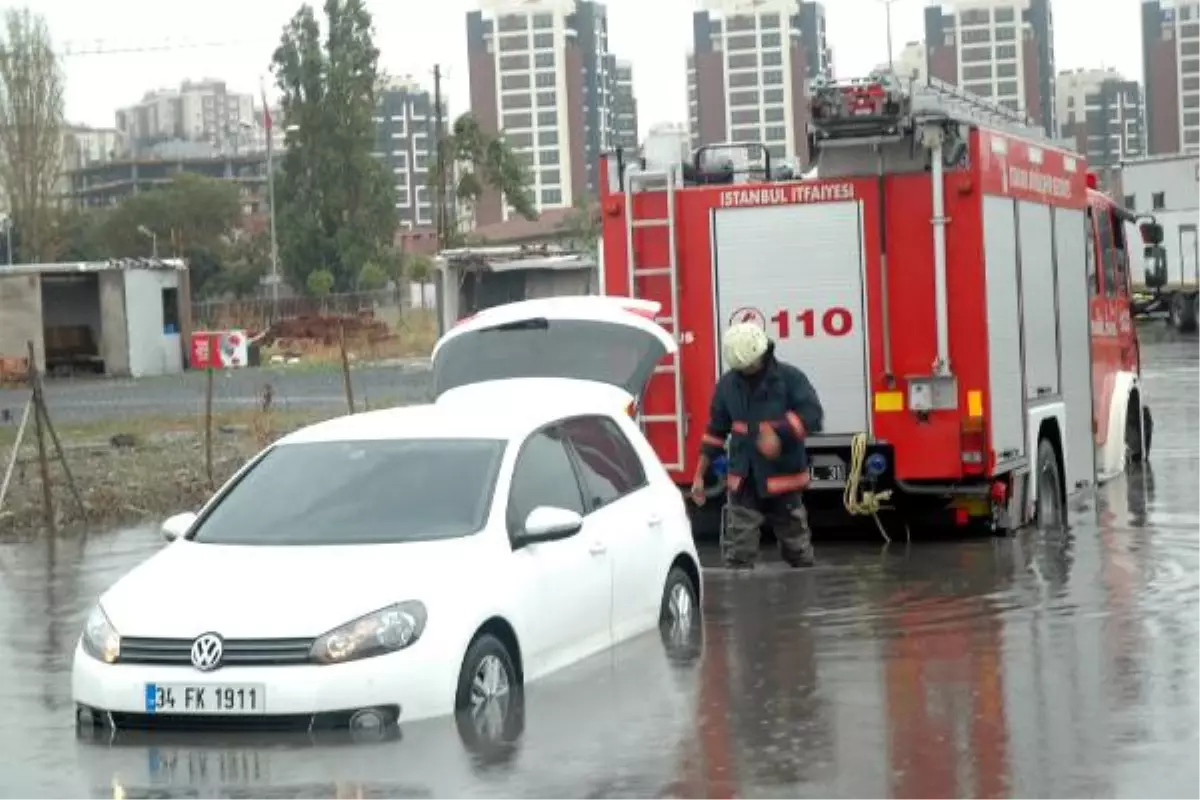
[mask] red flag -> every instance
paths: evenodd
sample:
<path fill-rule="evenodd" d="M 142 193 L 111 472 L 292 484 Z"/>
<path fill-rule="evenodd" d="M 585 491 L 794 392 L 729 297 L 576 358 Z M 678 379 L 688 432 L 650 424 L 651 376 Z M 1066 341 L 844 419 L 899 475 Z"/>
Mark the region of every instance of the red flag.
<path fill-rule="evenodd" d="M 272 119 L 264 87 L 262 91 L 264 122 L 265 129 L 268 134 L 272 131 Z"/>

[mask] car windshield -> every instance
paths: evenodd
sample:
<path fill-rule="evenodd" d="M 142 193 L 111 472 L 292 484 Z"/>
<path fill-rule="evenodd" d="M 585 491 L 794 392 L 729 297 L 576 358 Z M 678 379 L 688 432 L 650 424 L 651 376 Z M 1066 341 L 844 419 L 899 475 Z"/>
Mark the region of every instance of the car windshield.
<path fill-rule="evenodd" d="M 296 443 L 276 446 L 243 475 L 202 519 L 191 539 L 202 543 L 240 545 L 344 545 L 413 542 L 467 536 L 484 528 L 506 442 L 492 439 L 409 439 Z"/>
<path fill-rule="evenodd" d="M 667 352 L 655 337 L 634 327 L 597 321 L 536 318 L 466 333 L 447 340 L 439 350 L 433 365 L 435 394 L 439 396 L 454 388 L 486 381 L 509 378 L 569 378 L 602 382 L 622 387 L 632 394 L 638 394 L 657 361 Z"/>

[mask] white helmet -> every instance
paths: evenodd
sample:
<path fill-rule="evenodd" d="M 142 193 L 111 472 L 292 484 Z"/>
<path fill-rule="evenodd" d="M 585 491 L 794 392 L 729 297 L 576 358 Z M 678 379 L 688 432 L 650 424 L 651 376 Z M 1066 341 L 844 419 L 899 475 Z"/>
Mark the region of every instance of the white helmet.
<path fill-rule="evenodd" d="M 769 346 L 769 340 L 764 330 L 758 325 L 752 322 L 744 322 L 729 326 L 722 339 L 723 357 L 728 367 L 735 370 L 741 370 L 751 366 L 766 354 Z"/>

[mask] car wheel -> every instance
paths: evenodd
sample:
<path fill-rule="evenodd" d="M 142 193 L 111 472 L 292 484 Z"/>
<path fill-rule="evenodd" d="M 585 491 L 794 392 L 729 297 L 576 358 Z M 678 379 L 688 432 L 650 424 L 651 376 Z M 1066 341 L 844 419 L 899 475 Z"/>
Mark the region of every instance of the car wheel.
<path fill-rule="evenodd" d="M 1138 402 L 1130 403 L 1127 414 L 1125 437 L 1127 464 L 1140 464 L 1147 460 L 1151 449 L 1153 430 L 1153 419 L 1149 408 L 1142 406 Z M 1139 427 L 1138 416 L 1139 410 L 1141 414 L 1141 423 Z M 1144 431 L 1144 452 L 1143 449 L 1143 429 Z"/>
<path fill-rule="evenodd" d="M 471 748 L 485 750 L 508 743 L 519 734 L 523 697 L 519 680 L 513 659 L 506 646 L 497 638 L 489 634 L 484 634 L 473 641 L 464 658 L 457 687 L 455 707 L 460 731 Z"/>
<path fill-rule="evenodd" d="M 686 657 L 695 646 L 699 636 L 701 613 L 697 588 L 688 573 L 680 567 L 676 566 L 670 570 L 664 587 L 660 610 L 660 630 L 669 655 L 673 656 Z"/>

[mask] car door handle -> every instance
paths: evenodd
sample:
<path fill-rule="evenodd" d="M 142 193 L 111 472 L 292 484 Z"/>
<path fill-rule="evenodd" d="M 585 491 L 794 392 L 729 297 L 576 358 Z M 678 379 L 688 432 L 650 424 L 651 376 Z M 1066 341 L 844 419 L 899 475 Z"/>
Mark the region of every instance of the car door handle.
<path fill-rule="evenodd" d="M 607 547 L 603 542 L 595 541 L 589 545 L 589 553 L 594 556 L 600 556 L 607 552 Z"/>

